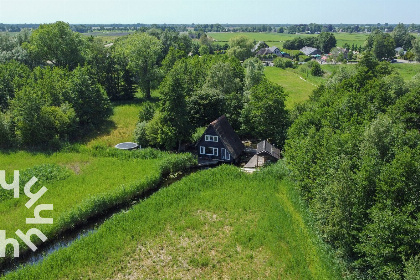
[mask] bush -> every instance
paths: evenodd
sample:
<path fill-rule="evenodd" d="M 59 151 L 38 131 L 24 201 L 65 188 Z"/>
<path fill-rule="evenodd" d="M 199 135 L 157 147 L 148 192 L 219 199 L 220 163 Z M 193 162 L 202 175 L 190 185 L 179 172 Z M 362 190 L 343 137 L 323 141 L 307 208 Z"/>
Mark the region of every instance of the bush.
<path fill-rule="evenodd" d="M 141 109 L 140 107 L 139 116 L 139 122 L 148 121 L 150 121 L 153 117 L 155 110 L 155 106 L 150 102 L 145 102 L 144 104 L 143 102 Z"/>
<path fill-rule="evenodd" d="M 145 147 L 149 145 L 149 141 L 147 140 L 147 136 L 146 127 L 147 123 L 146 121 L 142 121 L 137 123 L 134 133 L 134 141 L 142 147 Z"/>
<path fill-rule="evenodd" d="M 283 69 L 290 68 L 294 68 L 294 64 L 293 64 L 292 60 L 286 58 L 280 57 L 276 57 L 273 62 L 275 67 L 281 68 Z"/>
<path fill-rule="evenodd" d="M 0 148 L 8 148 L 12 146 L 13 142 L 12 143 L 13 136 L 12 125 L 11 121 L 10 116 L 1 112 L 0 113 Z"/>
<path fill-rule="evenodd" d="M 302 55 L 304 54 L 298 56 L 298 61 L 301 62 L 309 62 L 312 58 L 306 55 Z"/>

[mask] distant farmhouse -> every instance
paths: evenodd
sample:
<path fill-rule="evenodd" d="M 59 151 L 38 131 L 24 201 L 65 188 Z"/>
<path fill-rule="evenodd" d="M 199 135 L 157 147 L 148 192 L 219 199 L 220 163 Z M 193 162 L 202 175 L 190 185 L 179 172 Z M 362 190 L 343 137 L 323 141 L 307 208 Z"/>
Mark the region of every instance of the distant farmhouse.
<path fill-rule="evenodd" d="M 235 132 L 229 123 L 226 117 L 223 115 L 216 120 L 210 123 L 206 130 L 197 143 L 196 146 L 198 150 L 198 154 L 199 158 L 215 160 L 229 163 L 233 163 L 238 161 L 240 156 L 244 150 L 244 146 L 239 137 Z"/>
<path fill-rule="evenodd" d="M 277 56 L 282 56 L 282 54 L 278 47 L 272 46 L 274 47 L 266 48 L 261 48 L 257 53 L 257 55 L 262 55 L 260 56 L 273 54 Z"/>
<path fill-rule="evenodd" d="M 321 55 L 321 51 L 315 48 L 311 47 L 308 47 L 306 46 L 299 50 L 303 53 L 308 56 L 314 56 Z"/>

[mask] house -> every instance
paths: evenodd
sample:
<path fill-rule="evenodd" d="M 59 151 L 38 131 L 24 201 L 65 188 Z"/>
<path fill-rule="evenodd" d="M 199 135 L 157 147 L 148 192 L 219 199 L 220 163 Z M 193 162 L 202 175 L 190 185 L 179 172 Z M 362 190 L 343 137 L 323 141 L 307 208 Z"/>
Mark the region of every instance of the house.
<path fill-rule="evenodd" d="M 308 56 L 312 56 L 321 55 L 321 51 L 320 51 L 317 49 L 312 47 L 308 47 L 306 46 L 299 50 L 303 53 Z"/>
<path fill-rule="evenodd" d="M 252 51 L 253 53 L 258 51 L 262 48 L 266 48 L 270 47 L 263 41 L 260 41 L 252 48 L 251 52 Z"/>
<path fill-rule="evenodd" d="M 280 150 L 272 145 L 267 141 L 265 140 L 258 143 L 257 146 L 256 154 L 252 157 L 244 167 L 245 168 L 257 168 L 262 166 L 267 162 L 274 162 L 280 159 L 281 157 Z"/>
<path fill-rule="evenodd" d="M 401 54 L 404 55 L 406 54 L 406 52 L 402 47 L 399 47 L 395 48 L 395 51 L 397 56 L 401 56 Z"/>
<path fill-rule="evenodd" d="M 257 55 L 262 55 L 260 56 L 274 54 L 278 56 L 282 56 L 282 54 L 281 52 L 277 47 L 273 46 L 274 47 L 266 48 L 261 48 L 257 53 Z"/>
<path fill-rule="evenodd" d="M 240 156 L 244 150 L 244 146 L 239 137 L 235 132 L 229 123 L 226 117 L 223 115 L 216 120 L 210 123 L 204 133 L 199 140 L 196 145 L 198 152 L 199 158 L 202 158 L 214 160 L 231 163 L 238 161 Z"/>

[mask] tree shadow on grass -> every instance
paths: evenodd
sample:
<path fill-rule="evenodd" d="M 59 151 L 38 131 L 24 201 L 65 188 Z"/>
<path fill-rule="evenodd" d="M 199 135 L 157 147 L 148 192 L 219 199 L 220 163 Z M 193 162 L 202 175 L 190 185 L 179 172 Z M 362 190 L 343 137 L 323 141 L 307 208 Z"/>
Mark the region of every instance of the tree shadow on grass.
<path fill-rule="evenodd" d="M 83 136 L 82 136 L 74 141 L 74 143 L 81 144 L 86 144 L 97 138 L 102 137 L 108 135 L 110 135 L 112 131 L 116 129 L 117 127 L 114 121 L 113 121 L 109 119 L 103 122 L 100 126 L 84 131 Z"/>

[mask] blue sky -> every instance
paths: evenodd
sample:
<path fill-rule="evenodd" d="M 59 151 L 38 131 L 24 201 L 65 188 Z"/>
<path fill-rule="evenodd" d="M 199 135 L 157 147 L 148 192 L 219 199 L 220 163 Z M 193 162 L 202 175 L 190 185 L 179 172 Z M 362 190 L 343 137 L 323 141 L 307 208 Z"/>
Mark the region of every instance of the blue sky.
<path fill-rule="evenodd" d="M 60 20 L 71 23 L 158 23 L 183 23 L 187 24 L 196 23 L 249 23 L 253 24 L 274 23 L 383 23 L 397 23 L 402 22 L 407 24 L 414 23 L 420 24 L 420 0 L 345 0 L 326 0 L 322 1 L 304 0 L 267 0 L 263 1 L 251 0 L 151 0 L 63 0 L 0 0 L 0 23 L 48 23 Z"/>

